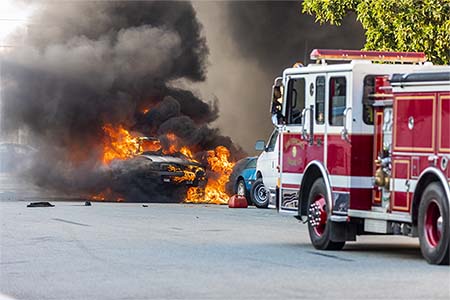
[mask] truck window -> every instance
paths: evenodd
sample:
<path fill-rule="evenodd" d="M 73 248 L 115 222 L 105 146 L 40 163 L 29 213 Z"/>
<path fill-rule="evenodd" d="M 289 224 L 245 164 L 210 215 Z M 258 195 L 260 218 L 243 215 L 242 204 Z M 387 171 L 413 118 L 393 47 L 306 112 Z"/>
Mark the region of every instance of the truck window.
<path fill-rule="evenodd" d="M 324 117 L 325 111 L 325 77 L 323 76 L 318 76 L 316 79 L 316 87 L 315 108 L 315 113 L 316 123 L 319 124 L 324 124 L 325 121 Z"/>
<path fill-rule="evenodd" d="M 346 107 L 346 77 L 331 77 L 330 80 L 330 84 L 329 88 L 330 92 L 329 97 L 329 124 L 335 126 L 344 126 L 344 116 L 343 114 Z"/>
<path fill-rule="evenodd" d="M 276 142 L 278 137 L 278 130 L 275 130 L 272 134 L 270 138 L 266 148 L 266 152 L 273 152 L 275 149 Z"/>
<path fill-rule="evenodd" d="M 301 116 L 302 112 L 305 107 L 305 78 L 297 78 L 289 80 L 288 88 L 287 107 L 287 116 L 288 124 L 302 124 Z"/>
<path fill-rule="evenodd" d="M 374 102 L 373 97 L 374 92 L 375 94 L 375 79 L 376 75 L 367 75 L 364 79 L 363 100 L 362 98 L 363 110 L 363 120 L 365 124 L 369 125 L 373 125 L 374 123 L 374 117 L 373 106 L 372 106 Z"/>

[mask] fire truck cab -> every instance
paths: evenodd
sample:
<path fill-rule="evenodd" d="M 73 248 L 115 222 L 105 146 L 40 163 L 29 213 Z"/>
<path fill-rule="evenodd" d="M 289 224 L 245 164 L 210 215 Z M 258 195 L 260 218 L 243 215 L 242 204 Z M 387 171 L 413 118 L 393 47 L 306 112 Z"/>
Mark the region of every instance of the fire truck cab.
<path fill-rule="evenodd" d="M 316 249 L 329 250 L 341 249 L 347 241 L 355 241 L 358 234 L 400 234 L 419 238 L 422 254 L 428 262 L 435 264 L 449 264 L 450 223 L 449 219 L 450 181 L 450 68 L 446 66 L 435 66 L 426 61 L 424 53 L 363 51 L 343 50 L 315 50 L 311 53 L 311 59 L 318 61 L 305 67 L 298 65 L 284 70 L 280 84 L 284 93 L 281 106 L 276 102 L 278 95 L 273 96 L 272 113 L 278 116 L 272 118 L 279 128 L 280 135 L 279 158 L 279 182 L 277 186 L 277 206 L 280 212 L 293 213 L 299 219 L 307 223 L 311 241 Z M 336 60 L 341 63 L 329 63 Z M 281 88 L 275 85 L 274 90 Z"/>

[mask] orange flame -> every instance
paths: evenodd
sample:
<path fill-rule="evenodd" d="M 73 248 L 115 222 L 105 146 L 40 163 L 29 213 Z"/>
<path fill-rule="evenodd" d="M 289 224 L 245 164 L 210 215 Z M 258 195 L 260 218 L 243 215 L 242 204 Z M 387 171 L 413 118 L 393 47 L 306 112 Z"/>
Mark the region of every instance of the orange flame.
<path fill-rule="evenodd" d="M 219 146 L 212 150 L 207 151 L 207 156 L 208 168 L 212 173 L 207 183 L 206 187 L 191 187 L 187 190 L 186 197 L 184 202 L 191 203 L 201 203 L 224 204 L 228 203 L 229 197 L 225 192 L 225 186 L 229 179 L 234 163 L 230 161 L 230 152 L 225 146 Z M 107 164 L 116 159 L 127 159 L 146 151 L 158 151 L 162 149 L 161 143 L 157 140 L 142 138 L 134 136 L 120 124 L 116 127 L 110 124 L 107 124 L 102 127 L 106 135 L 104 140 L 102 163 Z M 169 142 L 169 149 L 163 149 L 163 154 L 168 154 L 181 153 L 189 159 L 195 162 L 193 151 L 187 147 L 180 145 L 180 141 L 174 133 L 169 133 L 165 135 Z M 197 166 L 188 166 L 180 170 L 179 167 L 169 166 L 171 172 L 178 172 L 183 175 L 174 178 L 175 181 L 181 184 L 185 182 L 193 182 L 196 178 L 196 173 L 201 168 Z M 123 198 L 114 197 L 113 193 L 109 189 L 97 195 L 91 196 L 91 200 L 102 201 L 116 199 L 116 201 L 123 201 Z"/>
<path fill-rule="evenodd" d="M 209 178 L 206 187 L 203 189 L 199 187 L 192 187 L 188 189 L 185 202 L 190 203 L 200 203 L 223 204 L 228 204 L 229 197 L 225 192 L 225 186 L 228 181 L 234 165 L 234 163 L 229 161 L 230 153 L 226 147 L 222 146 L 219 146 L 214 149 L 207 152 L 207 159 L 210 170 L 218 177 L 214 178 Z"/>
<path fill-rule="evenodd" d="M 188 158 L 193 161 L 197 161 L 194 158 L 194 156 L 191 150 L 185 146 L 181 148 L 179 152 Z"/>
<path fill-rule="evenodd" d="M 108 164 L 115 159 L 125 159 L 133 157 L 140 150 L 139 141 L 134 137 L 120 124 L 116 129 L 111 124 L 107 124 L 103 126 L 104 132 L 108 135 L 104 141 L 103 156 L 102 160 L 104 164 Z"/>
<path fill-rule="evenodd" d="M 102 160 L 105 165 L 116 159 L 127 159 L 146 151 L 159 151 L 162 147 L 159 140 L 153 140 L 146 138 L 137 137 L 130 134 L 131 133 L 120 125 L 115 128 L 110 124 L 105 124 L 103 129 L 107 136 L 104 139 L 103 156 Z"/>
<path fill-rule="evenodd" d="M 170 154 L 177 153 L 179 149 L 177 137 L 176 135 L 172 133 L 168 133 L 167 135 L 166 133 L 166 138 L 168 139 L 170 143 L 169 148 L 164 150 L 163 153 L 166 154 Z"/>
<path fill-rule="evenodd" d="M 95 195 L 90 196 L 89 199 L 92 201 L 110 201 L 123 202 L 125 198 L 115 195 L 114 194 L 110 188 L 107 188 L 106 190 L 102 192 Z"/>
<path fill-rule="evenodd" d="M 169 166 L 168 171 L 173 172 L 182 172 L 184 176 L 177 176 L 172 179 L 176 182 L 180 183 L 188 181 L 193 182 L 196 178 L 196 171 L 200 169 L 200 167 L 194 166 L 188 166 L 183 170 L 178 167 L 173 166 Z"/>

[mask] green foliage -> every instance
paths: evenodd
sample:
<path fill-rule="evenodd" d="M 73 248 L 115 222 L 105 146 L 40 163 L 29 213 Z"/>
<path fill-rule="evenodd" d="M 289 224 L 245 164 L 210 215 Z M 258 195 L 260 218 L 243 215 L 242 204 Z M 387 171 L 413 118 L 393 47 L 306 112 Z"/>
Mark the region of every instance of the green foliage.
<path fill-rule="evenodd" d="M 438 64 L 450 64 L 450 0 L 303 0 L 303 12 L 314 15 L 319 23 L 328 22 L 335 25 L 340 25 L 344 17 L 350 12 L 354 12 L 364 28 L 366 36 L 365 50 L 422 51 L 426 53 L 428 60 Z"/>

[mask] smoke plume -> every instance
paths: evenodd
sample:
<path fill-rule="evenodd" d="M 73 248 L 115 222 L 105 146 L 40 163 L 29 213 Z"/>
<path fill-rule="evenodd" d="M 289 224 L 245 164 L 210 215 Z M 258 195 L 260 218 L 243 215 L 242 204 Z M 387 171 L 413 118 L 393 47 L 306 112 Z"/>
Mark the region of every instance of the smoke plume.
<path fill-rule="evenodd" d="M 354 17 L 347 17 L 341 26 L 321 25 L 314 22 L 314 17 L 301 13 L 302 7 L 300 1 L 260 1 L 253 3 L 236 1 L 228 3 L 228 13 L 230 30 L 242 54 L 249 58 L 257 59 L 265 69 L 274 75 L 279 74 L 282 69 L 292 66 L 295 62 L 299 61 L 306 65 L 309 61 L 309 54 L 313 48 L 360 49 L 364 43 L 364 34 L 361 26 Z"/>
<path fill-rule="evenodd" d="M 94 193 L 108 186 L 108 177 L 100 164 L 104 123 L 120 124 L 149 136 L 158 136 L 170 132 L 175 133 L 185 145 L 196 146 L 196 151 L 200 152 L 222 144 L 230 149 L 234 157 L 243 156 L 240 148 L 234 145 L 231 140 L 209 125 L 218 118 L 217 101 L 205 102 L 193 92 L 175 87 L 172 83 L 177 80 L 200 82 L 205 80 L 208 48 L 194 9 L 190 2 L 142 2 L 82 1 L 84 2 L 44 3 L 31 19 L 24 45 L 13 49 L 1 57 L 2 69 L 3 125 L 6 130 L 25 128 L 29 131 L 32 142 L 38 149 L 37 158 L 26 176 L 41 186 L 69 193 Z M 143 109 L 150 109 L 148 113 L 142 113 Z"/>
<path fill-rule="evenodd" d="M 219 98 L 220 117 L 217 121 L 218 126 L 228 134 L 248 151 L 252 150 L 256 139 L 267 138 L 273 129 L 270 119 L 269 111 L 271 87 L 275 77 L 280 75 L 284 69 L 299 61 L 305 65 L 309 63 L 309 54 L 313 48 L 360 49 L 364 46 L 364 31 L 353 15 L 345 18 L 342 26 L 320 25 L 314 22 L 314 17 L 301 13 L 301 1 L 229 1 L 227 2 L 196 2 L 195 6 L 199 17 L 204 26 L 210 52 L 211 65 L 208 69 L 208 77 L 204 89 L 213 93 Z"/>

